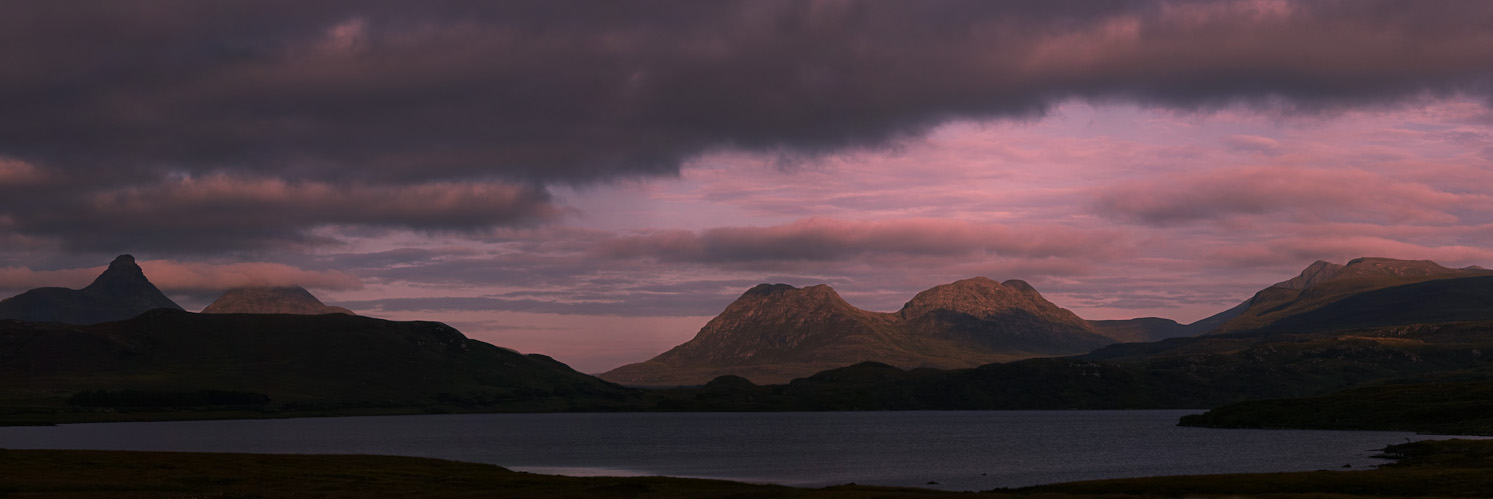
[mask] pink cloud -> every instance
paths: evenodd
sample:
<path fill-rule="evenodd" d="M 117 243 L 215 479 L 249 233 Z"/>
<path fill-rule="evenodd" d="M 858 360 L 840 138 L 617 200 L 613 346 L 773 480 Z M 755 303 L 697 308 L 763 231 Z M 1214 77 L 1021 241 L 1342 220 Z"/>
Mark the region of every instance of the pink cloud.
<path fill-rule="evenodd" d="M 896 255 L 900 257 L 965 257 L 975 255 L 992 258 L 1112 257 L 1125 251 L 1125 245 L 1117 232 L 1080 230 L 1054 226 L 1013 226 L 938 219 L 909 219 L 878 221 L 851 221 L 815 217 L 775 226 L 714 228 L 701 231 L 673 230 L 650 231 L 619 238 L 599 245 L 597 253 L 614 258 L 645 258 L 667 261 L 715 262 L 792 261 L 823 261 L 881 255 Z"/>
<path fill-rule="evenodd" d="M 42 178 L 42 174 L 35 166 L 30 163 L 16 159 L 0 156 L 0 186 L 7 185 L 17 185 L 30 183 L 38 181 Z"/>
<path fill-rule="evenodd" d="M 529 189 L 515 184 L 488 182 L 436 182 L 410 185 L 336 184 L 307 181 L 293 182 L 275 178 L 254 178 L 216 174 L 200 178 L 181 177 L 151 185 L 98 193 L 92 197 L 92 206 L 102 212 L 123 212 L 130 215 L 162 215 L 165 211 L 186 210 L 200 216 L 202 211 L 225 216 L 228 209 L 257 208 L 320 217 L 324 223 L 375 224 L 420 224 L 437 227 L 492 223 L 496 220 L 524 217 L 550 217 L 558 213 L 544 204 L 544 199 Z M 253 210 L 245 210 L 244 217 L 258 216 Z"/>
<path fill-rule="evenodd" d="M 1237 217 L 1283 215 L 1302 220 L 1358 220 L 1394 223 L 1406 222 L 1452 224 L 1460 222 L 1455 211 L 1471 208 L 1487 210 L 1493 200 L 1483 194 L 1462 194 L 1445 192 L 1424 184 L 1404 182 L 1366 171 L 1353 169 L 1322 169 L 1265 166 L 1212 170 L 1170 177 L 1130 182 L 1095 189 L 1094 211 L 1109 217 L 1125 218 L 1149 224 L 1162 225 L 1225 220 Z"/>
<path fill-rule="evenodd" d="M 85 268 L 54 270 L 35 270 L 19 267 L 2 267 L 0 271 L 0 290 L 8 290 L 18 293 L 26 290 L 43 287 L 63 287 L 76 289 L 86 286 L 103 271 L 104 267 Z"/>
<path fill-rule="evenodd" d="M 1232 150 L 1242 152 L 1249 152 L 1270 155 L 1274 155 L 1280 153 L 1281 145 L 1277 140 L 1266 137 L 1251 135 L 1232 135 L 1223 139 L 1224 143 L 1229 146 Z"/>
<path fill-rule="evenodd" d="M 179 254 L 332 244 L 339 240 L 336 233 L 316 232 L 325 227 L 404 229 L 429 233 L 446 231 L 480 233 L 494 228 L 552 223 L 566 211 L 553 203 L 544 188 L 507 182 L 431 182 L 411 184 L 336 183 L 242 176 L 219 173 L 200 177 L 177 175 L 123 187 L 105 185 L 73 198 L 26 193 L 29 198 L 44 199 L 48 206 L 12 211 L 0 204 L 0 215 L 6 218 L 12 233 L 56 239 L 62 247 L 108 253 L 125 249 Z"/>
<path fill-rule="evenodd" d="M 337 270 L 313 271 L 277 263 L 259 262 L 248 262 L 225 264 L 215 264 L 199 262 L 184 262 L 172 260 L 150 260 L 139 262 L 147 277 L 161 289 L 171 291 L 219 291 L 237 287 L 264 286 L 300 286 L 313 289 L 336 290 L 354 290 L 363 288 L 363 282 L 356 277 Z"/>

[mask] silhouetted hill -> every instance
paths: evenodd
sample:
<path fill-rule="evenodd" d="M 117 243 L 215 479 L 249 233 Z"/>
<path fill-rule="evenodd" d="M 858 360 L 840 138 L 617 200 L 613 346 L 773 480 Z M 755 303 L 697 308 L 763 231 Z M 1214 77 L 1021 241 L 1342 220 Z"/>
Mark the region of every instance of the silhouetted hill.
<path fill-rule="evenodd" d="M 1198 336 L 1216 330 L 1228 322 L 1241 315 L 1247 310 L 1250 305 L 1250 301 L 1246 300 L 1231 308 L 1226 310 L 1192 323 L 1185 325 L 1184 333 L 1177 336 Z"/>
<path fill-rule="evenodd" d="M 574 371 L 563 364 L 541 355 L 524 355 L 465 337 L 453 328 L 436 322 L 397 322 L 349 315 L 227 314 L 198 314 L 160 309 L 125 321 L 83 326 L 0 321 L 0 390 L 6 401 L 50 400 L 81 391 L 116 390 L 162 393 L 186 393 L 209 390 L 266 394 L 276 407 L 402 407 L 440 405 L 476 406 L 523 410 L 555 410 L 602 403 L 634 392 Z"/>
<path fill-rule="evenodd" d="M 288 287 L 255 287 L 237 288 L 229 290 L 204 309 L 201 313 L 216 314 L 244 313 L 259 314 L 290 314 L 313 315 L 334 313 L 338 314 L 355 315 L 352 311 L 342 307 L 327 306 L 304 288 L 297 286 Z"/>
<path fill-rule="evenodd" d="M 0 319 L 9 319 L 38 322 L 54 322 L 70 324 L 92 324 L 127 319 L 153 309 L 182 309 L 158 290 L 146 277 L 131 255 L 120 255 L 90 285 L 80 290 L 52 287 L 34 289 L 0 302 Z"/>
<path fill-rule="evenodd" d="M 998 282 L 984 278 L 971 278 L 920 292 L 897 313 L 864 312 L 846 302 L 830 287 L 822 285 L 798 288 L 782 284 L 763 284 L 748 290 L 690 340 L 646 362 L 623 366 L 600 376 L 622 384 L 658 386 L 699 385 L 723 375 L 735 375 L 760 383 L 777 383 L 860 362 L 875 361 L 901 367 L 959 368 L 1030 357 L 1082 353 L 1114 341 L 1093 332 L 1081 318 L 1045 300 L 1035 289 L 1021 281 Z"/>
<path fill-rule="evenodd" d="M 1124 320 L 1102 320 L 1088 321 L 1091 328 L 1097 333 L 1123 343 L 1147 342 L 1182 336 L 1187 336 L 1187 326 L 1170 319 L 1147 317 Z"/>

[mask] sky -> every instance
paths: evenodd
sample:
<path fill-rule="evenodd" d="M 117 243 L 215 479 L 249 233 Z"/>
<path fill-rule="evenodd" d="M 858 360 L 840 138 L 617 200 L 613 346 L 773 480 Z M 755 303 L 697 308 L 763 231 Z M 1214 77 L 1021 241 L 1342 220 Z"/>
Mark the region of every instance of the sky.
<path fill-rule="evenodd" d="M 829 284 L 860 309 L 893 312 L 920 290 L 972 276 L 1027 280 L 1052 301 L 1090 320 L 1158 316 L 1189 323 L 1228 308 L 1320 259 L 1340 263 L 1361 256 L 1432 260 L 1451 267 L 1493 264 L 1493 3 L 1482 1 L 807 1 L 215 2 L 146 0 L 134 2 L 29 2 L 4 5 L 0 34 L 0 297 L 43 286 L 85 287 L 116 254 L 133 254 L 155 284 L 188 310 L 200 310 L 227 288 L 250 285 L 303 285 L 327 302 L 383 319 L 445 321 L 474 338 L 528 353 L 543 353 L 590 373 L 649 358 L 687 339 L 741 293 L 757 283 Z"/>

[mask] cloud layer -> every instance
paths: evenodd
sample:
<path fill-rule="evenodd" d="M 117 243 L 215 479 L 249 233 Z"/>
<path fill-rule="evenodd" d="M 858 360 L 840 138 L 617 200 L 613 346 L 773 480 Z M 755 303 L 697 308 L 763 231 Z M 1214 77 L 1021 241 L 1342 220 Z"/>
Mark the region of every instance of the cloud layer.
<path fill-rule="evenodd" d="M 885 2 L 756 0 L 627 4 L 581 0 L 380 2 L 147 0 L 128 3 L 9 4 L 0 22 L 0 286 L 84 285 L 113 254 L 135 253 L 161 287 L 204 301 L 221 288 L 253 283 L 307 284 L 329 299 L 398 318 L 458 319 L 502 339 L 523 337 L 537 351 L 559 326 L 569 338 L 555 347 L 595 352 L 619 337 L 587 342 L 585 328 L 625 322 L 631 335 L 662 316 L 673 335 L 690 333 L 678 318 L 710 315 L 758 281 L 833 285 L 859 307 L 892 311 L 919 289 L 975 275 L 1029 280 L 1056 302 L 1095 319 L 1159 314 L 1186 320 L 1211 315 L 1318 258 L 1339 261 L 1365 255 L 1434 259 L 1447 265 L 1493 264 L 1493 111 L 1493 4 L 1484 1 L 1070 0 Z"/>
<path fill-rule="evenodd" d="M 946 258 L 1108 258 L 1125 251 L 1114 233 L 1106 231 L 1084 231 L 1061 227 L 1017 227 L 934 219 L 913 219 L 870 221 L 850 221 L 820 218 L 810 218 L 778 226 L 713 228 L 704 231 L 666 230 L 619 237 L 597 245 L 598 255 L 616 258 L 642 258 L 656 261 L 706 263 L 830 262 L 872 258 L 914 259 L 923 257 Z"/>
<path fill-rule="evenodd" d="M 122 4 L 94 3 L 85 8 L 38 3 L 12 6 L 0 24 L 0 109 L 0 215 L 11 218 L 7 232 L 50 238 L 65 248 L 88 248 L 180 237 L 175 252 L 217 252 L 231 247 L 314 243 L 304 227 L 333 224 L 436 228 L 530 224 L 553 210 L 541 185 L 677 174 L 687 160 L 726 149 L 795 159 L 893 146 L 953 120 L 1030 119 L 1067 100 L 1120 101 L 1191 110 L 1238 104 L 1284 112 L 1328 112 L 1457 94 L 1489 99 L 1493 76 L 1493 6 L 1485 2 L 1293 2 L 1268 0 L 1077 2 L 894 2 L 788 1 L 660 2 L 644 7 L 580 1 L 378 3 L 345 1 L 212 3 L 162 0 Z M 214 183 L 238 183 L 235 189 L 282 192 L 210 206 L 183 198 Z M 228 209 L 299 221 L 294 228 L 274 228 L 222 212 Z M 24 190 L 16 187 L 40 177 L 67 178 L 67 187 Z M 329 201 L 310 203 L 305 197 L 330 184 L 350 186 Z M 1234 137 L 1235 147 L 1270 150 L 1262 138 Z M 492 185 L 484 192 L 453 192 L 452 181 Z M 109 227 L 143 232 L 139 238 L 109 233 Z M 480 209 L 452 208 L 449 202 L 464 200 Z M 122 226 L 112 213 L 138 215 Z M 203 226 L 227 227 L 199 238 Z M 204 217 L 168 216 L 199 210 Z M 82 203 L 94 211 L 63 209 Z"/>
<path fill-rule="evenodd" d="M 205 254 L 336 243 L 333 239 L 318 236 L 313 229 L 330 226 L 394 228 L 422 231 L 482 231 L 501 226 L 521 226 L 556 220 L 562 211 L 541 188 L 498 182 L 428 182 L 412 184 L 333 183 L 213 174 L 201 178 L 178 174 L 155 182 L 115 187 L 76 189 L 70 179 L 54 178 L 0 190 L 0 194 L 10 194 L 4 228 L 17 234 L 53 240 L 65 250 L 110 252 L 124 249 L 174 254 Z"/>
<path fill-rule="evenodd" d="M 1095 208 L 1098 212 L 1150 224 L 1167 225 L 1196 222 L 1225 222 L 1235 217 L 1252 216 L 1284 216 L 1299 220 L 1380 221 L 1446 224 L 1460 222 L 1452 212 L 1459 210 L 1493 211 L 1493 198 L 1484 193 L 1451 193 L 1423 184 L 1394 180 L 1379 174 L 1349 168 L 1329 169 L 1277 166 L 1209 170 L 1105 187 L 1096 194 Z"/>

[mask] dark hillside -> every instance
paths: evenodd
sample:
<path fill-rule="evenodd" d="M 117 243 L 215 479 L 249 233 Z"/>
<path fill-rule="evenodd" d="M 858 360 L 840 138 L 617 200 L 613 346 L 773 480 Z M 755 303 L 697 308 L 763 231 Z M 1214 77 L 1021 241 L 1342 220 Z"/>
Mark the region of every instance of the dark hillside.
<path fill-rule="evenodd" d="M 467 338 L 451 327 L 436 322 L 397 322 L 339 314 L 315 315 L 199 314 L 162 310 L 124 321 L 88 326 L 69 326 L 6 321 L 0 324 L 0 391 L 9 400 L 54 401 L 73 393 L 94 390 L 126 390 L 160 392 L 228 391 L 268 395 L 275 407 L 386 407 L 443 405 L 508 407 L 512 409 L 558 410 L 609 404 L 636 392 L 581 374 L 545 356 L 521 354 Z"/>

